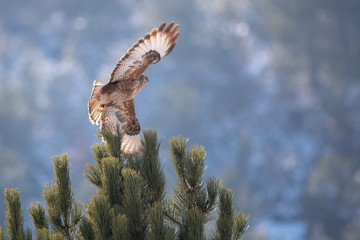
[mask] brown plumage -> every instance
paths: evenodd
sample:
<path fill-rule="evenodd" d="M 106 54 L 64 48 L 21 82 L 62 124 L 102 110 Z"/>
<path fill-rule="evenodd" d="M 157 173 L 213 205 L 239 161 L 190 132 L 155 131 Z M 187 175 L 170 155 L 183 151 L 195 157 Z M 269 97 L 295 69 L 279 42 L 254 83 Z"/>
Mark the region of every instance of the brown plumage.
<path fill-rule="evenodd" d="M 149 66 L 156 63 L 163 57 L 170 53 L 176 45 L 176 41 L 180 33 L 177 30 L 179 25 L 172 22 L 167 25 L 163 23 L 157 28 L 154 29 L 136 42 L 119 61 L 111 73 L 109 81 L 105 84 L 95 80 L 93 84 L 93 87 L 90 99 L 88 103 L 89 117 L 90 121 L 94 124 L 100 124 L 100 129 L 109 128 L 115 135 L 117 124 L 123 132 L 122 149 L 124 153 L 130 154 L 138 152 L 141 148 L 140 125 L 135 113 L 134 98 L 148 81 L 147 77 L 143 73 Z"/>

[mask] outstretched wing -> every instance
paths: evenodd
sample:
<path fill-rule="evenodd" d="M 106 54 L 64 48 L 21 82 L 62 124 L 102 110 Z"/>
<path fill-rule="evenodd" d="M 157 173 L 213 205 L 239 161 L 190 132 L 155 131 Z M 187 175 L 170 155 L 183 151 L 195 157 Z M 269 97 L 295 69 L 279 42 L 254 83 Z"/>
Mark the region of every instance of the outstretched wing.
<path fill-rule="evenodd" d="M 151 65 L 156 63 L 163 57 L 170 53 L 175 46 L 176 45 L 176 41 L 180 33 L 177 30 L 179 26 L 177 23 L 175 26 L 173 21 L 167 27 L 165 23 L 162 23 L 158 28 L 154 28 L 151 32 L 147 34 L 131 47 L 125 55 L 120 59 L 115 67 L 112 72 L 110 76 L 109 82 L 115 82 L 120 81 L 123 79 L 138 79 L 143 72 Z"/>
<path fill-rule="evenodd" d="M 140 125 L 135 113 L 134 101 L 133 99 L 122 103 L 118 105 L 110 105 L 106 107 L 102 116 L 100 128 L 102 130 L 106 128 L 109 129 L 115 136 L 117 133 L 117 127 L 118 125 L 123 134 L 121 149 L 124 153 L 128 154 L 132 154 L 137 152 L 141 149 L 142 145 L 140 131 Z"/>

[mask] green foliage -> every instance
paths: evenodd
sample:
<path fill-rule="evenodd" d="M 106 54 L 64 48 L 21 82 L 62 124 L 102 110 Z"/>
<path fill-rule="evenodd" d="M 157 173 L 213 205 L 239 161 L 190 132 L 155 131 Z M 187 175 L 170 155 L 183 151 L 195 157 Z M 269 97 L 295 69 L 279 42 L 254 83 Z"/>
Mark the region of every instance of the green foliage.
<path fill-rule="evenodd" d="M 169 220 L 178 225 L 181 224 L 181 218 L 185 220 L 189 210 L 196 208 L 205 216 L 204 222 L 211 220 L 211 215 L 215 209 L 217 197 L 219 191 L 220 183 L 214 178 L 209 178 L 207 182 L 207 186 L 203 185 L 204 180 L 203 180 L 205 168 L 204 162 L 206 153 L 205 152 L 204 147 L 195 146 L 191 147 L 189 153 L 186 149 L 186 139 L 180 137 L 170 139 L 169 143 L 173 164 L 178 175 L 178 181 L 174 190 L 174 199 L 169 202 L 169 215 L 168 213 Z"/>
<path fill-rule="evenodd" d="M 122 187 L 121 184 L 121 171 L 122 167 L 120 162 L 119 162 L 117 158 L 113 157 L 107 157 L 102 159 L 102 167 L 101 180 L 102 186 L 100 189 L 101 193 L 105 196 L 107 196 L 109 201 L 110 201 L 110 206 L 112 206 L 116 204 L 121 204 Z"/>
<path fill-rule="evenodd" d="M 233 194 L 231 190 L 224 188 L 222 188 L 220 192 L 220 206 L 219 217 L 217 221 L 216 239 L 231 240 L 233 229 L 234 221 L 233 217 L 234 213 L 234 209 L 232 203 Z"/>
<path fill-rule="evenodd" d="M 35 231 L 39 240 L 39 238 L 43 239 L 47 238 L 45 236 L 49 237 L 47 236 L 49 235 L 48 226 L 49 228 L 48 221 L 46 215 L 46 211 L 44 206 L 39 202 L 36 202 L 36 204 L 32 203 L 31 205 L 28 209 L 30 213 L 30 215 L 35 226 Z"/>
<path fill-rule="evenodd" d="M 97 195 L 106 197 L 110 202 L 110 208 L 106 211 L 112 215 L 111 220 L 106 222 L 110 226 L 116 226 L 126 221 L 126 228 L 117 229 L 113 229 L 103 226 L 101 229 L 116 238 L 115 235 L 125 231 L 134 239 L 144 239 L 148 227 L 147 218 L 147 212 L 156 201 L 163 201 L 164 197 L 165 181 L 165 176 L 159 160 L 159 142 L 155 131 L 144 131 L 144 145 L 142 153 L 137 155 L 129 155 L 122 157 L 119 151 L 121 144 L 121 138 L 112 135 L 105 130 L 100 132 L 107 144 L 97 144 L 92 148 L 94 157 L 96 164 L 87 164 L 87 169 L 84 174 L 98 189 Z M 99 229 L 96 219 L 100 222 L 108 218 L 98 212 L 103 208 L 88 206 L 89 221 L 93 226 L 95 234 Z M 90 205 L 96 203 L 90 201 Z M 102 216 L 102 219 L 98 219 L 98 216 Z M 118 220 L 116 224 L 114 219 Z"/>
<path fill-rule="evenodd" d="M 100 137 L 101 135 L 103 139 L 106 143 L 106 149 L 109 155 L 114 157 L 118 158 L 120 162 L 123 162 L 121 147 L 122 139 L 122 133 L 120 130 L 119 126 L 117 126 L 117 134 L 115 135 L 113 135 L 111 131 L 107 129 L 101 130 L 98 131 Z"/>
<path fill-rule="evenodd" d="M 234 217 L 234 223 L 233 234 L 233 238 L 234 240 L 238 240 L 242 239 L 242 236 L 249 227 L 249 216 L 245 216 L 242 212 L 238 212 Z"/>
<path fill-rule="evenodd" d="M 95 239 L 110 239 L 111 235 L 111 225 L 112 227 L 111 221 L 110 204 L 107 197 L 102 195 L 96 195 L 91 199 L 89 205 L 88 203 L 87 209 L 88 217 L 95 235 Z"/>
<path fill-rule="evenodd" d="M 128 230 L 128 222 L 126 216 L 123 214 L 119 214 L 113 218 L 111 230 L 112 230 L 112 240 L 126 240 L 131 239 Z"/>
<path fill-rule="evenodd" d="M 84 173 L 85 177 L 93 184 L 97 187 L 100 188 L 102 187 L 102 182 L 101 178 L 102 172 L 102 162 L 103 158 L 109 157 L 106 150 L 105 145 L 106 144 L 101 143 L 99 144 L 95 144 L 92 148 L 93 153 L 96 163 L 95 165 L 91 164 L 89 164 L 88 162 L 86 171 Z"/>
<path fill-rule="evenodd" d="M 37 229 L 35 230 L 37 235 L 37 239 L 40 240 L 48 240 L 50 237 L 50 233 L 49 229 L 45 228 L 39 228 L 41 229 Z"/>
<path fill-rule="evenodd" d="M 201 240 L 205 239 L 204 232 L 204 225 L 206 221 L 204 214 L 197 208 L 193 208 L 188 211 L 187 212 L 183 223 L 180 228 L 179 239 L 182 240 Z"/>
<path fill-rule="evenodd" d="M 220 181 L 218 180 L 214 177 L 210 177 L 207 181 L 206 188 L 207 186 L 207 191 L 208 201 L 205 209 L 209 214 L 214 212 L 216 210 L 216 206 L 218 198 L 219 190 L 221 186 Z"/>
<path fill-rule="evenodd" d="M 146 205 L 144 198 L 145 194 L 144 191 L 145 187 L 142 179 L 138 173 L 131 169 L 123 169 L 124 187 L 124 198 L 123 203 L 124 213 L 126 214 L 128 221 L 128 230 L 130 234 L 133 239 L 144 239 L 145 234 L 147 226 L 144 220 Z"/>
<path fill-rule="evenodd" d="M 6 224 L 7 230 L 9 237 L 10 240 L 21 240 L 26 239 L 25 237 L 24 224 L 24 219 L 21 208 L 21 201 L 20 192 L 17 188 L 15 189 L 7 189 L 6 187 L 5 191 L 4 196 L 5 194 L 5 200 L 7 208 L 6 217 Z"/>
<path fill-rule="evenodd" d="M 49 239 L 52 240 L 62 240 L 67 239 L 62 235 L 64 234 L 58 233 L 52 233 L 49 235 Z"/>
<path fill-rule="evenodd" d="M 5 197 L 6 207 L 7 205 L 6 219 L 5 226 L 6 224 L 8 236 L 7 237 L 0 226 L 0 240 L 6 240 L 4 239 L 15 240 L 32 240 L 32 230 L 28 227 L 24 231 L 24 218 L 21 209 L 21 199 L 20 192 L 17 188 L 15 189 L 8 189 L 6 188 L 4 193 Z"/>
<path fill-rule="evenodd" d="M 152 203 L 163 200 L 164 196 L 165 184 L 165 175 L 161 166 L 159 156 L 159 152 L 160 144 L 158 140 L 156 131 L 152 130 L 143 130 L 144 140 L 144 148 L 141 157 L 140 164 L 141 162 L 140 174 L 144 180 L 146 185 L 149 196 L 149 202 Z"/>
<path fill-rule="evenodd" d="M 219 217 L 217 221 L 216 236 L 212 239 L 221 240 L 229 240 L 233 239 L 236 240 L 240 240 L 243 234 L 248 227 L 248 216 L 246 216 L 240 212 L 235 213 L 232 203 L 233 199 L 233 194 L 231 190 L 223 187 L 220 191 L 220 202 Z"/>
<path fill-rule="evenodd" d="M 1 226 L 0 227 L 0 240 L 5 240 L 5 238 L 3 230 Z"/>
<path fill-rule="evenodd" d="M 25 234 L 25 239 L 30 240 L 32 240 L 32 232 L 31 228 L 27 227 Z"/>
<path fill-rule="evenodd" d="M 160 239 L 165 239 L 165 236 L 167 232 L 163 223 L 164 221 L 164 212 L 160 203 L 159 202 L 155 202 L 149 210 L 148 217 L 149 226 L 150 230 L 147 236 L 147 239 L 151 240 Z"/>
<path fill-rule="evenodd" d="M 56 233 L 60 233 L 67 239 L 73 239 L 77 225 L 81 219 L 82 215 L 82 207 L 80 203 L 75 202 L 74 196 L 71 187 L 70 174 L 70 170 L 68 164 L 68 158 L 67 154 L 63 154 L 58 156 L 54 156 L 53 160 L 54 170 L 55 176 L 54 177 L 55 183 L 48 184 L 44 187 L 43 194 L 47 206 L 46 209 L 49 216 L 49 219 Z"/>
<path fill-rule="evenodd" d="M 92 225 L 87 218 L 88 217 L 83 217 L 80 223 L 79 228 L 80 235 L 82 236 L 82 239 L 87 240 L 95 240 L 95 237 L 94 232 L 92 226 Z"/>
<path fill-rule="evenodd" d="M 66 154 L 53 157 L 54 173 L 54 181 L 44 187 L 43 194 L 47 206 L 43 206 L 40 202 L 32 203 L 28 209 L 35 228 L 37 239 L 44 240 L 68 240 L 72 239 L 95 240 L 101 239 L 122 240 L 134 239 L 139 240 L 205 240 L 204 226 L 211 219 L 220 199 L 219 216 L 215 235 L 212 239 L 241 239 L 242 235 L 248 226 L 248 218 L 240 212 L 236 214 L 232 204 L 233 196 L 231 190 L 222 187 L 219 181 L 212 177 L 208 178 L 204 185 L 205 158 L 206 154 L 204 148 L 196 145 L 187 150 L 186 139 L 179 137 L 170 139 L 170 149 L 172 161 L 178 176 L 173 197 L 169 199 L 165 194 L 165 176 L 160 162 L 159 153 L 160 145 L 156 131 L 148 130 L 143 132 L 144 138 L 143 151 L 136 155 L 121 155 L 121 134 L 114 136 L 106 130 L 100 132 L 106 143 L 97 144 L 92 147 L 95 163 L 88 165 L 84 174 L 88 180 L 96 186 L 98 192 L 90 200 L 86 207 L 85 215 L 83 215 L 82 205 L 76 202 L 71 187 L 69 161 Z M 6 224 L 10 240 L 21 240 L 32 239 L 32 233 L 30 229 L 24 230 L 24 219 L 21 212 L 20 199 L 20 192 L 16 189 L 5 189 L 5 196 L 7 207 Z M 5 240 L 6 236 L 0 227 L 0 240 Z"/>

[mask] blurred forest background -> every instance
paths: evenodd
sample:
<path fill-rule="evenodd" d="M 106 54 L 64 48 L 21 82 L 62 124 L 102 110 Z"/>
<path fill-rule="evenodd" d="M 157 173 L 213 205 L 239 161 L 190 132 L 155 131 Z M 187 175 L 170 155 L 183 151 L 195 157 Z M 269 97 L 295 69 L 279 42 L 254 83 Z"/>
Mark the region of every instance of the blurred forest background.
<path fill-rule="evenodd" d="M 194 0 L 172 1 L 128 0 L 108 1 L 86 0 L 71 1 L 51 0 L 0 0 L 0 225 L 4 227 L 5 209 L 3 193 L 5 187 L 19 187 L 22 193 L 22 204 L 27 225 L 31 225 L 26 208 L 34 201 L 42 200 L 42 186 L 51 180 L 53 175 L 51 156 L 65 152 L 70 155 L 72 181 L 77 199 L 86 202 L 96 191 L 83 177 L 84 164 L 92 161 L 90 146 L 101 140 L 95 136 L 97 128 L 88 121 L 87 104 L 94 79 L 106 82 L 115 63 L 136 40 L 164 21 L 179 23 L 181 34 L 174 52 L 146 71 L 150 81 L 135 99 L 137 114 L 143 129 L 156 129 L 162 140 L 161 153 L 167 176 L 169 194 L 175 181 L 168 150 L 168 137 L 180 135 L 190 138 L 190 143 L 204 145 L 207 152 L 207 174 L 223 179 L 223 184 L 235 190 L 236 209 L 250 214 L 251 223 L 245 239 L 296 240 L 304 239 L 323 240 L 360 240 L 360 13 L 360 0 L 339 1 L 335 0 L 304 1 L 272 0 Z"/>

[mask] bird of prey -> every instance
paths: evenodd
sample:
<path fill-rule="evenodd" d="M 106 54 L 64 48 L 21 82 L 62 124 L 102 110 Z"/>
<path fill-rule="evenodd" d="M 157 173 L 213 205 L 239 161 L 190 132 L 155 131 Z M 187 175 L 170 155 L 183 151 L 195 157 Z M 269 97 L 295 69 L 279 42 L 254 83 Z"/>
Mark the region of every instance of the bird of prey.
<path fill-rule="evenodd" d="M 134 98 L 148 81 L 148 77 L 142 74 L 149 66 L 156 63 L 163 57 L 170 53 L 176 45 L 176 41 L 179 35 L 178 29 L 179 25 L 172 22 L 167 25 L 163 22 L 159 27 L 154 29 L 136 42 L 119 61 L 111 73 L 109 81 L 105 84 L 96 80 L 94 81 L 91 96 L 88 105 L 89 119 L 94 124 L 100 124 L 100 130 L 107 128 L 114 134 L 116 134 L 117 125 L 123 134 L 121 149 L 124 154 L 133 154 L 138 152 L 142 149 L 142 144 L 140 132 L 140 125 L 135 113 Z"/>

